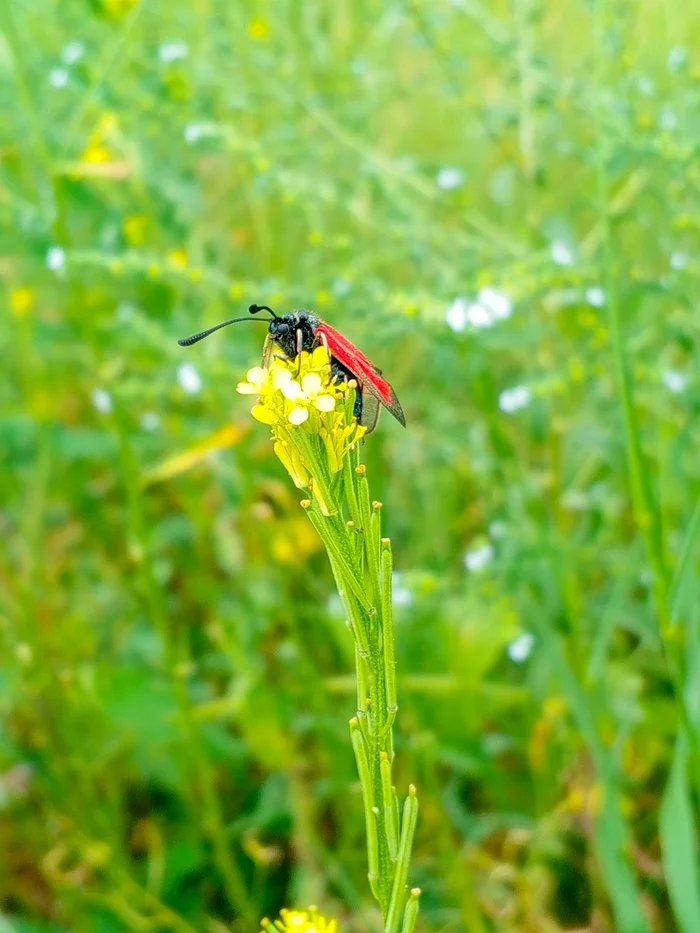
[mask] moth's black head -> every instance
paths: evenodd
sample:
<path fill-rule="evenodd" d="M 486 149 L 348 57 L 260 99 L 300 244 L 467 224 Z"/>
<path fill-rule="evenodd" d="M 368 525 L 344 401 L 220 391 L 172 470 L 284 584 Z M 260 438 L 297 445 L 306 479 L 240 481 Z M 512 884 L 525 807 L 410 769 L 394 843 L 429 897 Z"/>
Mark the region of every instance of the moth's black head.
<path fill-rule="evenodd" d="M 292 321 L 287 319 L 292 316 L 289 315 L 271 320 L 269 326 L 269 333 L 275 338 L 283 337 L 294 330 L 294 326 Z"/>
<path fill-rule="evenodd" d="M 307 310 L 300 310 L 291 312 L 282 316 L 278 316 L 269 308 L 265 306 L 251 305 L 248 312 L 255 314 L 262 310 L 268 311 L 272 316 L 268 326 L 269 333 L 275 342 L 289 359 L 294 359 L 300 350 L 311 352 L 316 345 L 315 330 L 318 323 L 318 318 Z"/>
<path fill-rule="evenodd" d="M 269 332 L 272 338 L 281 349 L 286 357 L 294 359 L 297 355 L 300 344 L 304 340 L 299 335 L 299 323 L 295 314 L 291 313 L 280 317 L 270 322 L 269 328 Z"/>

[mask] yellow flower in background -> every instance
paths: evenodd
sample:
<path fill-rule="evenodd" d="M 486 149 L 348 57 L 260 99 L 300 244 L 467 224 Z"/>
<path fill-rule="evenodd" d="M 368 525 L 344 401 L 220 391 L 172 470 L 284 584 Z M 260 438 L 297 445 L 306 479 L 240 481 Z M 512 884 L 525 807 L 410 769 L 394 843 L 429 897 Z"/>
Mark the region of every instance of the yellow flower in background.
<path fill-rule="evenodd" d="M 106 112 L 101 115 L 97 126 L 90 136 L 81 157 L 81 162 L 91 164 L 102 164 L 110 162 L 114 157 L 109 145 L 110 138 L 116 133 L 118 125 L 116 116 L 110 112 Z"/>
<path fill-rule="evenodd" d="M 140 0 L 101 0 L 101 6 L 108 15 L 118 19 L 124 16 L 140 2 Z"/>
<path fill-rule="evenodd" d="M 264 933 L 338 933 L 338 925 L 336 920 L 323 917 L 314 906 L 304 911 L 282 909 L 279 919 L 274 922 L 264 919 L 261 925 Z"/>
<path fill-rule="evenodd" d="M 181 247 L 169 251 L 167 257 L 170 264 L 175 267 L 181 269 L 186 268 L 188 264 L 188 256 L 186 250 Z"/>
<path fill-rule="evenodd" d="M 124 235 L 128 243 L 133 246 L 142 246 L 146 241 L 149 223 L 148 216 L 141 214 L 125 216 L 122 224 Z"/>
<path fill-rule="evenodd" d="M 9 301 L 11 313 L 17 317 L 22 317 L 28 314 L 32 309 L 34 302 L 34 293 L 32 289 L 25 287 L 21 287 L 11 291 Z"/>
<path fill-rule="evenodd" d="M 248 23 L 248 33 L 251 38 L 258 41 L 266 39 L 269 35 L 269 24 L 263 17 L 255 17 Z"/>
<path fill-rule="evenodd" d="M 109 149 L 102 142 L 91 137 L 86 147 L 81 156 L 81 161 L 86 163 L 95 164 L 103 164 L 111 161 L 112 157 Z"/>

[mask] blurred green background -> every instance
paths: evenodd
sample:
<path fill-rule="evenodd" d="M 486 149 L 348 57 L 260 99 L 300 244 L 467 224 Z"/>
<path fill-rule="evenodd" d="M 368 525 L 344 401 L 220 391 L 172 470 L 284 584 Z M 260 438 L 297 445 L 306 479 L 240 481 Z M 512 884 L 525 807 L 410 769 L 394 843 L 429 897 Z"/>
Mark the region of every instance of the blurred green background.
<path fill-rule="evenodd" d="M 367 885 L 362 808 L 346 723 L 354 711 L 351 644 L 322 549 L 236 382 L 259 358 L 263 329 L 234 328 L 186 351 L 175 340 L 265 301 L 280 311 L 310 306 L 353 339 L 388 374 L 407 412 L 408 431 L 386 416 L 365 447 L 373 496 L 382 500 L 395 554 L 399 693 L 396 781 L 419 785 L 421 810 L 411 882 L 423 888 L 420 928 L 424 933 L 700 931 L 697 818 L 700 795 L 700 608 L 697 597 L 700 470 L 697 279 L 700 268 L 700 10 L 695 3 L 622 0 L 450 0 L 268 0 L 13 0 L 0 10 L 0 353 L 0 496 L 0 929 L 2 933 L 255 932 L 262 915 L 316 902 L 349 933 L 379 929 Z"/>

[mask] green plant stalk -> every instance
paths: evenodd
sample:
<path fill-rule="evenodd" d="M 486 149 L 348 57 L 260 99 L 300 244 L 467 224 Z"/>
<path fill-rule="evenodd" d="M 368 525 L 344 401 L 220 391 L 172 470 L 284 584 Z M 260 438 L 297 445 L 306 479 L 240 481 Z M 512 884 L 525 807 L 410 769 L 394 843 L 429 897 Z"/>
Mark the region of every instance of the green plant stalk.
<path fill-rule="evenodd" d="M 419 888 L 415 888 L 411 890 L 407 904 L 404 913 L 403 923 L 401 929 L 401 933 L 413 933 L 418 915 L 419 907 L 419 900 L 421 892 Z"/>
<path fill-rule="evenodd" d="M 356 643 L 357 714 L 351 721 L 351 740 L 361 782 L 367 837 L 370 886 L 383 914 L 385 933 L 410 933 L 414 928 L 418 911 L 418 894 L 408 894 L 406 885 L 418 806 L 415 790 L 412 786 L 400 820 L 390 768 L 394 757 L 392 729 L 397 710 L 392 599 L 392 560 L 390 539 L 381 537 L 380 503 L 371 501 L 365 467 L 359 463 L 359 453 L 355 449 L 347 455 L 345 464 L 335 483 L 323 483 L 320 500 L 314 495 L 301 503 L 325 545 L 340 597 L 348 615 L 348 624 Z"/>
<path fill-rule="evenodd" d="M 404 804 L 398 855 L 388 914 L 386 920 L 386 933 L 399 933 L 399 925 L 404 904 L 405 891 L 413 839 L 417 820 L 418 806 L 415 787 L 411 785 L 409 789 L 409 794 Z"/>

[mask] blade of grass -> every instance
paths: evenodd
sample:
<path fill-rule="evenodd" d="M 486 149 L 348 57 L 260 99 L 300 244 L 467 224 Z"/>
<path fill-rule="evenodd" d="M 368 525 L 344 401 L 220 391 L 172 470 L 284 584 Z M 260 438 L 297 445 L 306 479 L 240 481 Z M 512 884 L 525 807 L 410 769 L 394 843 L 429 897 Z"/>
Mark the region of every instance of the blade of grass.
<path fill-rule="evenodd" d="M 693 555 L 697 537 L 700 532 L 700 500 L 698 500 L 685 536 L 678 561 L 669 589 L 669 616 L 670 624 L 674 625 L 681 610 L 681 605 L 687 576 L 693 568 L 691 559 Z"/>
<path fill-rule="evenodd" d="M 663 866 L 674 915 L 681 933 L 696 933 L 700 928 L 700 866 L 698 856 L 698 843 L 688 778 L 689 754 L 687 737 L 682 729 L 676 742 L 671 772 L 665 791 L 660 811 L 660 836 Z"/>
<path fill-rule="evenodd" d="M 596 819 L 595 841 L 603 881 L 611 901 L 619 933 L 644 933 L 649 929 L 641 905 L 641 899 L 629 859 L 631 848 L 631 836 L 619 804 L 620 791 L 615 762 L 599 736 L 589 699 L 570 665 L 557 635 L 533 613 L 532 623 L 538 632 L 552 668 L 558 679 L 575 720 L 592 757 L 600 785 L 602 804 Z"/>

